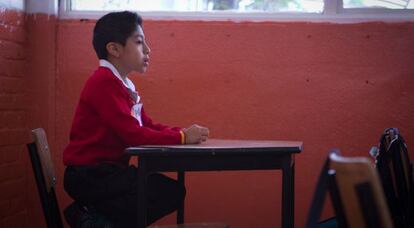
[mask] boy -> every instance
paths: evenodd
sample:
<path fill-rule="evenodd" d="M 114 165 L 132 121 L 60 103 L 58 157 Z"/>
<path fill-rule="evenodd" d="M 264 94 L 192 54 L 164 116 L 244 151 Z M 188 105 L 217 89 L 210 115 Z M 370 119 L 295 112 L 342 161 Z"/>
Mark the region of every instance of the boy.
<path fill-rule="evenodd" d="M 207 140 L 209 132 L 207 128 L 195 125 L 183 129 L 154 123 L 144 110 L 141 98 L 135 90 L 135 86 L 127 76 L 132 70 L 143 74 L 148 68 L 150 50 L 145 40 L 141 17 L 135 13 L 126 11 L 107 14 L 98 20 L 93 31 L 93 45 L 99 59 L 100 66 L 87 81 L 81 94 L 72 125 L 69 144 L 63 152 L 63 161 L 66 166 L 64 180 L 64 187 L 67 192 L 79 205 L 91 207 L 120 227 L 136 227 L 137 201 L 137 194 L 136 167 L 128 166 L 129 158 L 124 152 L 125 147 L 132 146 L 162 144 L 187 144 L 198 143 Z M 148 225 L 160 218 L 176 210 L 184 199 L 185 191 L 184 186 L 179 186 L 175 180 L 158 173 L 148 176 Z"/>

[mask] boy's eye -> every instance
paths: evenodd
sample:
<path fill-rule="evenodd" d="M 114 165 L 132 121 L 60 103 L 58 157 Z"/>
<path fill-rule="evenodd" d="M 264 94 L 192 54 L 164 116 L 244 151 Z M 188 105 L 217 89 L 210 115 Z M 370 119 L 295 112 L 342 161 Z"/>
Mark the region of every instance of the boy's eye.
<path fill-rule="evenodd" d="M 135 42 L 138 44 L 142 44 L 144 42 L 140 40 L 139 40 Z"/>

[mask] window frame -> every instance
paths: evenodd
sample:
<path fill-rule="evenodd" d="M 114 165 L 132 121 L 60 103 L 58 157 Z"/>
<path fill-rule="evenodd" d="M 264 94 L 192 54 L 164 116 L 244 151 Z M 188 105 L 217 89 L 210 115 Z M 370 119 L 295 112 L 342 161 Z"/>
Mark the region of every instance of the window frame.
<path fill-rule="evenodd" d="M 322 13 L 282 12 L 260 12 L 248 13 L 226 12 L 186 12 L 164 11 L 136 11 L 147 20 L 164 20 L 197 21 L 222 21 L 245 22 L 270 22 L 274 21 L 305 22 L 322 22 L 345 23 L 355 23 L 375 21 L 394 22 L 414 21 L 414 9 L 394 9 L 372 8 L 343 8 L 343 0 L 324 0 L 324 8 Z M 59 9 L 59 18 L 64 19 L 97 19 L 110 11 L 70 11 L 70 0 L 60 0 Z"/>

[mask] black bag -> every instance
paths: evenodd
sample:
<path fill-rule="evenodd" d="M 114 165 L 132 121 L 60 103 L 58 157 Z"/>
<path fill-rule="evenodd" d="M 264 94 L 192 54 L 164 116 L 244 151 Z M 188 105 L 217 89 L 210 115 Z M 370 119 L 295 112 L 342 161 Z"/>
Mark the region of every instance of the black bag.
<path fill-rule="evenodd" d="M 409 158 L 406 144 L 403 138 L 400 134 L 398 128 L 387 128 L 384 132 L 380 139 L 379 148 L 373 148 L 370 153 L 375 159 L 376 167 L 378 171 L 387 201 L 394 223 L 394 227 L 413 227 L 413 193 L 413 183 L 412 164 Z"/>

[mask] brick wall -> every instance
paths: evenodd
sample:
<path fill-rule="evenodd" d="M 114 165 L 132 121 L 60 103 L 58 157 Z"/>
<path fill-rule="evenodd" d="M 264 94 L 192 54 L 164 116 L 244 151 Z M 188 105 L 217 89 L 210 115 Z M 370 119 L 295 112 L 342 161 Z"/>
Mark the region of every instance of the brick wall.
<path fill-rule="evenodd" d="M 55 54 L 56 50 L 55 45 L 56 17 L 48 14 L 31 14 L 27 13 L 26 18 L 26 30 L 28 35 L 27 44 L 28 73 L 26 80 L 28 85 L 28 99 L 30 114 L 28 117 L 28 133 L 31 129 L 40 128 L 44 128 L 46 132 L 53 161 L 55 165 L 55 169 L 58 183 L 57 190 L 59 203 L 63 201 L 60 198 L 63 193 L 62 185 L 63 181 L 63 173 L 56 169 L 57 165 L 62 163 L 61 152 L 56 150 L 55 143 L 54 122 L 55 114 L 55 90 L 54 85 L 56 77 L 56 58 Z M 39 227 L 44 227 L 44 217 L 41 209 L 40 202 L 32 170 L 28 170 L 28 187 L 29 191 L 28 198 L 28 204 L 31 210 L 30 216 L 31 224 L 35 224 Z"/>
<path fill-rule="evenodd" d="M 0 122 L 0 218 L 0 227 L 27 227 L 28 223 L 28 196 L 27 191 L 29 170 L 27 154 L 25 144 L 29 139 L 27 118 L 28 112 L 26 73 L 27 60 L 26 49 L 26 33 L 24 13 L 20 11 L 1 9 L 0 14 Z"/>

